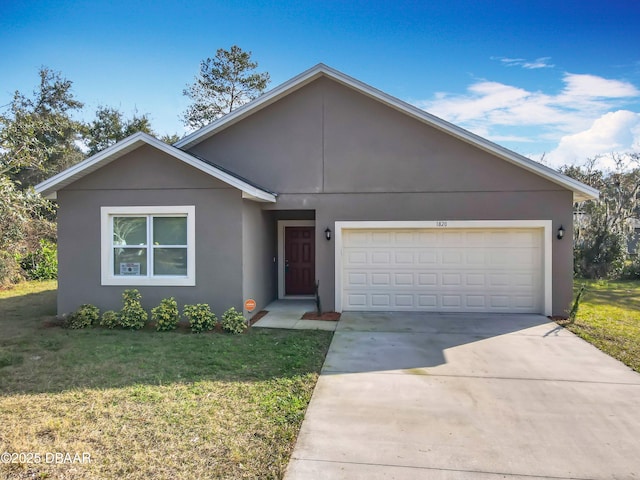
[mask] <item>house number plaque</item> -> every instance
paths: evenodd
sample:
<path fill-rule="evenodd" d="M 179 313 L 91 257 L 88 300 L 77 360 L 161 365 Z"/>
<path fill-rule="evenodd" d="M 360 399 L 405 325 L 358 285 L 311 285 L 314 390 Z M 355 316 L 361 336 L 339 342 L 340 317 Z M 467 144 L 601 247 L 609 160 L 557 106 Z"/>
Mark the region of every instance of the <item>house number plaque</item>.
<path fill-rule="evenodd" d="M 447 227 L 447 221 L 437 221 L 436 224 L 437 227 Z"/>

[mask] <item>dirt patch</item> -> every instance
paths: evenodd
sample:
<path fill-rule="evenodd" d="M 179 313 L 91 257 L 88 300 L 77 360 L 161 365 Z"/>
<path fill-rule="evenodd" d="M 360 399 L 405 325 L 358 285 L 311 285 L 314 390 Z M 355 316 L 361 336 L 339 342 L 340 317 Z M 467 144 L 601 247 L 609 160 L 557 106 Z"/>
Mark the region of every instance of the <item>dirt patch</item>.
<path fill-rule="evenodd" d="M 45 319 L 41 324 L 41 328 L 45 328 L 64 327 L 65 323 L 65 319 L 55 316 L 50 316 Z"/>
<path fill-rule="evenodd" d="M 312 320 L 335 321 L 339 321 L 342 313 L 336 312 L 321 312 L 323 313 L 315 312 L 305 312 L 302 317 L 303 320 Z"/>

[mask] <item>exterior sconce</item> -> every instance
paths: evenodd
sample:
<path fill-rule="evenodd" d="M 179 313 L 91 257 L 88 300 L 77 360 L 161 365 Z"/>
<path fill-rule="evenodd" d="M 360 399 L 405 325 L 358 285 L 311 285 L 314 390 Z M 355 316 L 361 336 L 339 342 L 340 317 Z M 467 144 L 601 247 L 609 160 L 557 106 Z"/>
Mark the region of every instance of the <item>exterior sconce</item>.
<path fill-rule="evenodd" d="M 327 241 L 330 241 L 331 239 L 332 233 L 331 229 L 327 227 L 324 232 L 325 233 L 325 237 Z"/>
<path fill-rule="evenodd" d="M 562 225 L 558 228 L 557 235 L 557 237 L 559 240 L 563 239 L 565 230 Z"/>

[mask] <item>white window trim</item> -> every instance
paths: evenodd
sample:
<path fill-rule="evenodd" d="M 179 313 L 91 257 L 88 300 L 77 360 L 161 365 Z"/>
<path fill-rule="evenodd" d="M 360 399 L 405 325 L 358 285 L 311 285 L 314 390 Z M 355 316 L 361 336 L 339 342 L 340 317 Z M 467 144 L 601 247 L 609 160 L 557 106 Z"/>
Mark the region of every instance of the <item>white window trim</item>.
<path fill-rule="evenodd" d="M 195 206 L 144 206 L 126 207 L 101 207 L 101 285 L 130 286 L 195 286 L 196 282 L 195 255 Z M 119 215 L 173 215 L 186 216 L 187 220 L 187 276 L 157 276 L 153 277 L 115 276 L 113 270 L 112 225 L 112 218 Z"/>
<path fill-rule="evenodd" d="M 543 314 L 549 316 L 552 312 L 552 220 L 481 220 L 479 221 L 335 221 L 335 262 L 334 266 L 335 296 L 335 307 L 338 312 L 342 312 L 342 254 L 343 248 L 342 244 L 343 230 L 360 229 L 385 229 L 404 228 L 427 229 L 439 229 L 502 228 L 537 228 L 543 231 L 543 296 Z"/>

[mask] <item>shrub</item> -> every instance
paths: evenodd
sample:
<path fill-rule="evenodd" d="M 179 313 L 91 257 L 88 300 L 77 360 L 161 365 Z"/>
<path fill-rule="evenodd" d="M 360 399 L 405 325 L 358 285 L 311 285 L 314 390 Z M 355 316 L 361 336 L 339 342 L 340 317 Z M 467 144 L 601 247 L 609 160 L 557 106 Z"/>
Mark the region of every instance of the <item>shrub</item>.
<path fill-rule="evenodd" d="M 20 281 L 24 273 L 17 265 L 26 252 L 33 252 L 39 249 L 41 239 L 48 239 L 54 242 L 56 237 L 55 214 L 55 205 L 38 194 L 31 188 L 22 191 L 5 175 L 0 175 L 0 252 L 4 252 L 0 257 L 0 285 L 6 285 Z"/>
<path fill-rule="evenodd" d="M 24 273 L 15 257 L 8 252 L 0 250 L 0 287 L 6 287 L 21 282 L 24 278 Z"/>
<path fill-rule="evenodd" d="M 184 315 L 189 321 L 192 333 L 201 333 L 201 332 L 213 329 L 217 321 L 215 314 L 210 309 L 209 304 L 197 304 L 195 305 L 185 305 L 183 312 Z"/>
<path fill-rule="evenodd" d="M 571 323 L 574 323 L 576 319 L 579 309 L 581 298 L 585 290 L 586 286 L 583 284 L 580 288 L 578 292 L 568 316 Z"/>
<path fill-rule="evenodd" d="M 57 251 L 57 245 L 45 239 L 41 239 L 39 243 L 39 247 L 36 251 L 28 253 L 19 257 L 19 262 L 26 275 L 29 280 L 48 280 L 57 279 L 58 270 Z"/>
<path fill-rule="evenodd" d="M 173 297 L 163 299 L 159 305 L 151 310 L 152 318 L 156 323 L 156 327 L 158 331 L 166 331 L 176 329 L 179 319 L 179 313 L 177 303 Z"/>
<path fill-rule="evenodd" d="M 98 322 L 100 318 L 100 313 L 98 307 L 90 304 L 83 304 L 74 312 L 67 317 L 65 323 L 65 327 L 71 329 L 79 329 L 88 327 Z"/>
<path fill-rule="evenodd" d="M 243 315 L 239 312 L 233 307 L 231 307 L 223 314 L 221 324 L 224 331 L 235 334 L 239 334 L 243 332 L 247 328 L 246 321 Z"/>
<path fill-rule="evenodd" d="M 621 278 L 627 280 L 635 280 L 640 279 L 640 255 L 636 255 L 635 257 L 625 263 L 624 267 L 621 274 Z"/>
<path fill-rule="evenodd" d="M 103 313 L 102 318 L 100 322 L 100 325 L 107 328 L 112 329 L 121 325 L 119 315 L 116 311 L 111 310 Z"/>
<path fill-rule="evenodd" d="M 148 314 L 141 305 L 141 295 L 137 289 L 124 290 L 122 297 L 124 305 L 119 315 L 120 325 L 125 328 L 136 329 L 143 328 L 148 318 Z"/>

